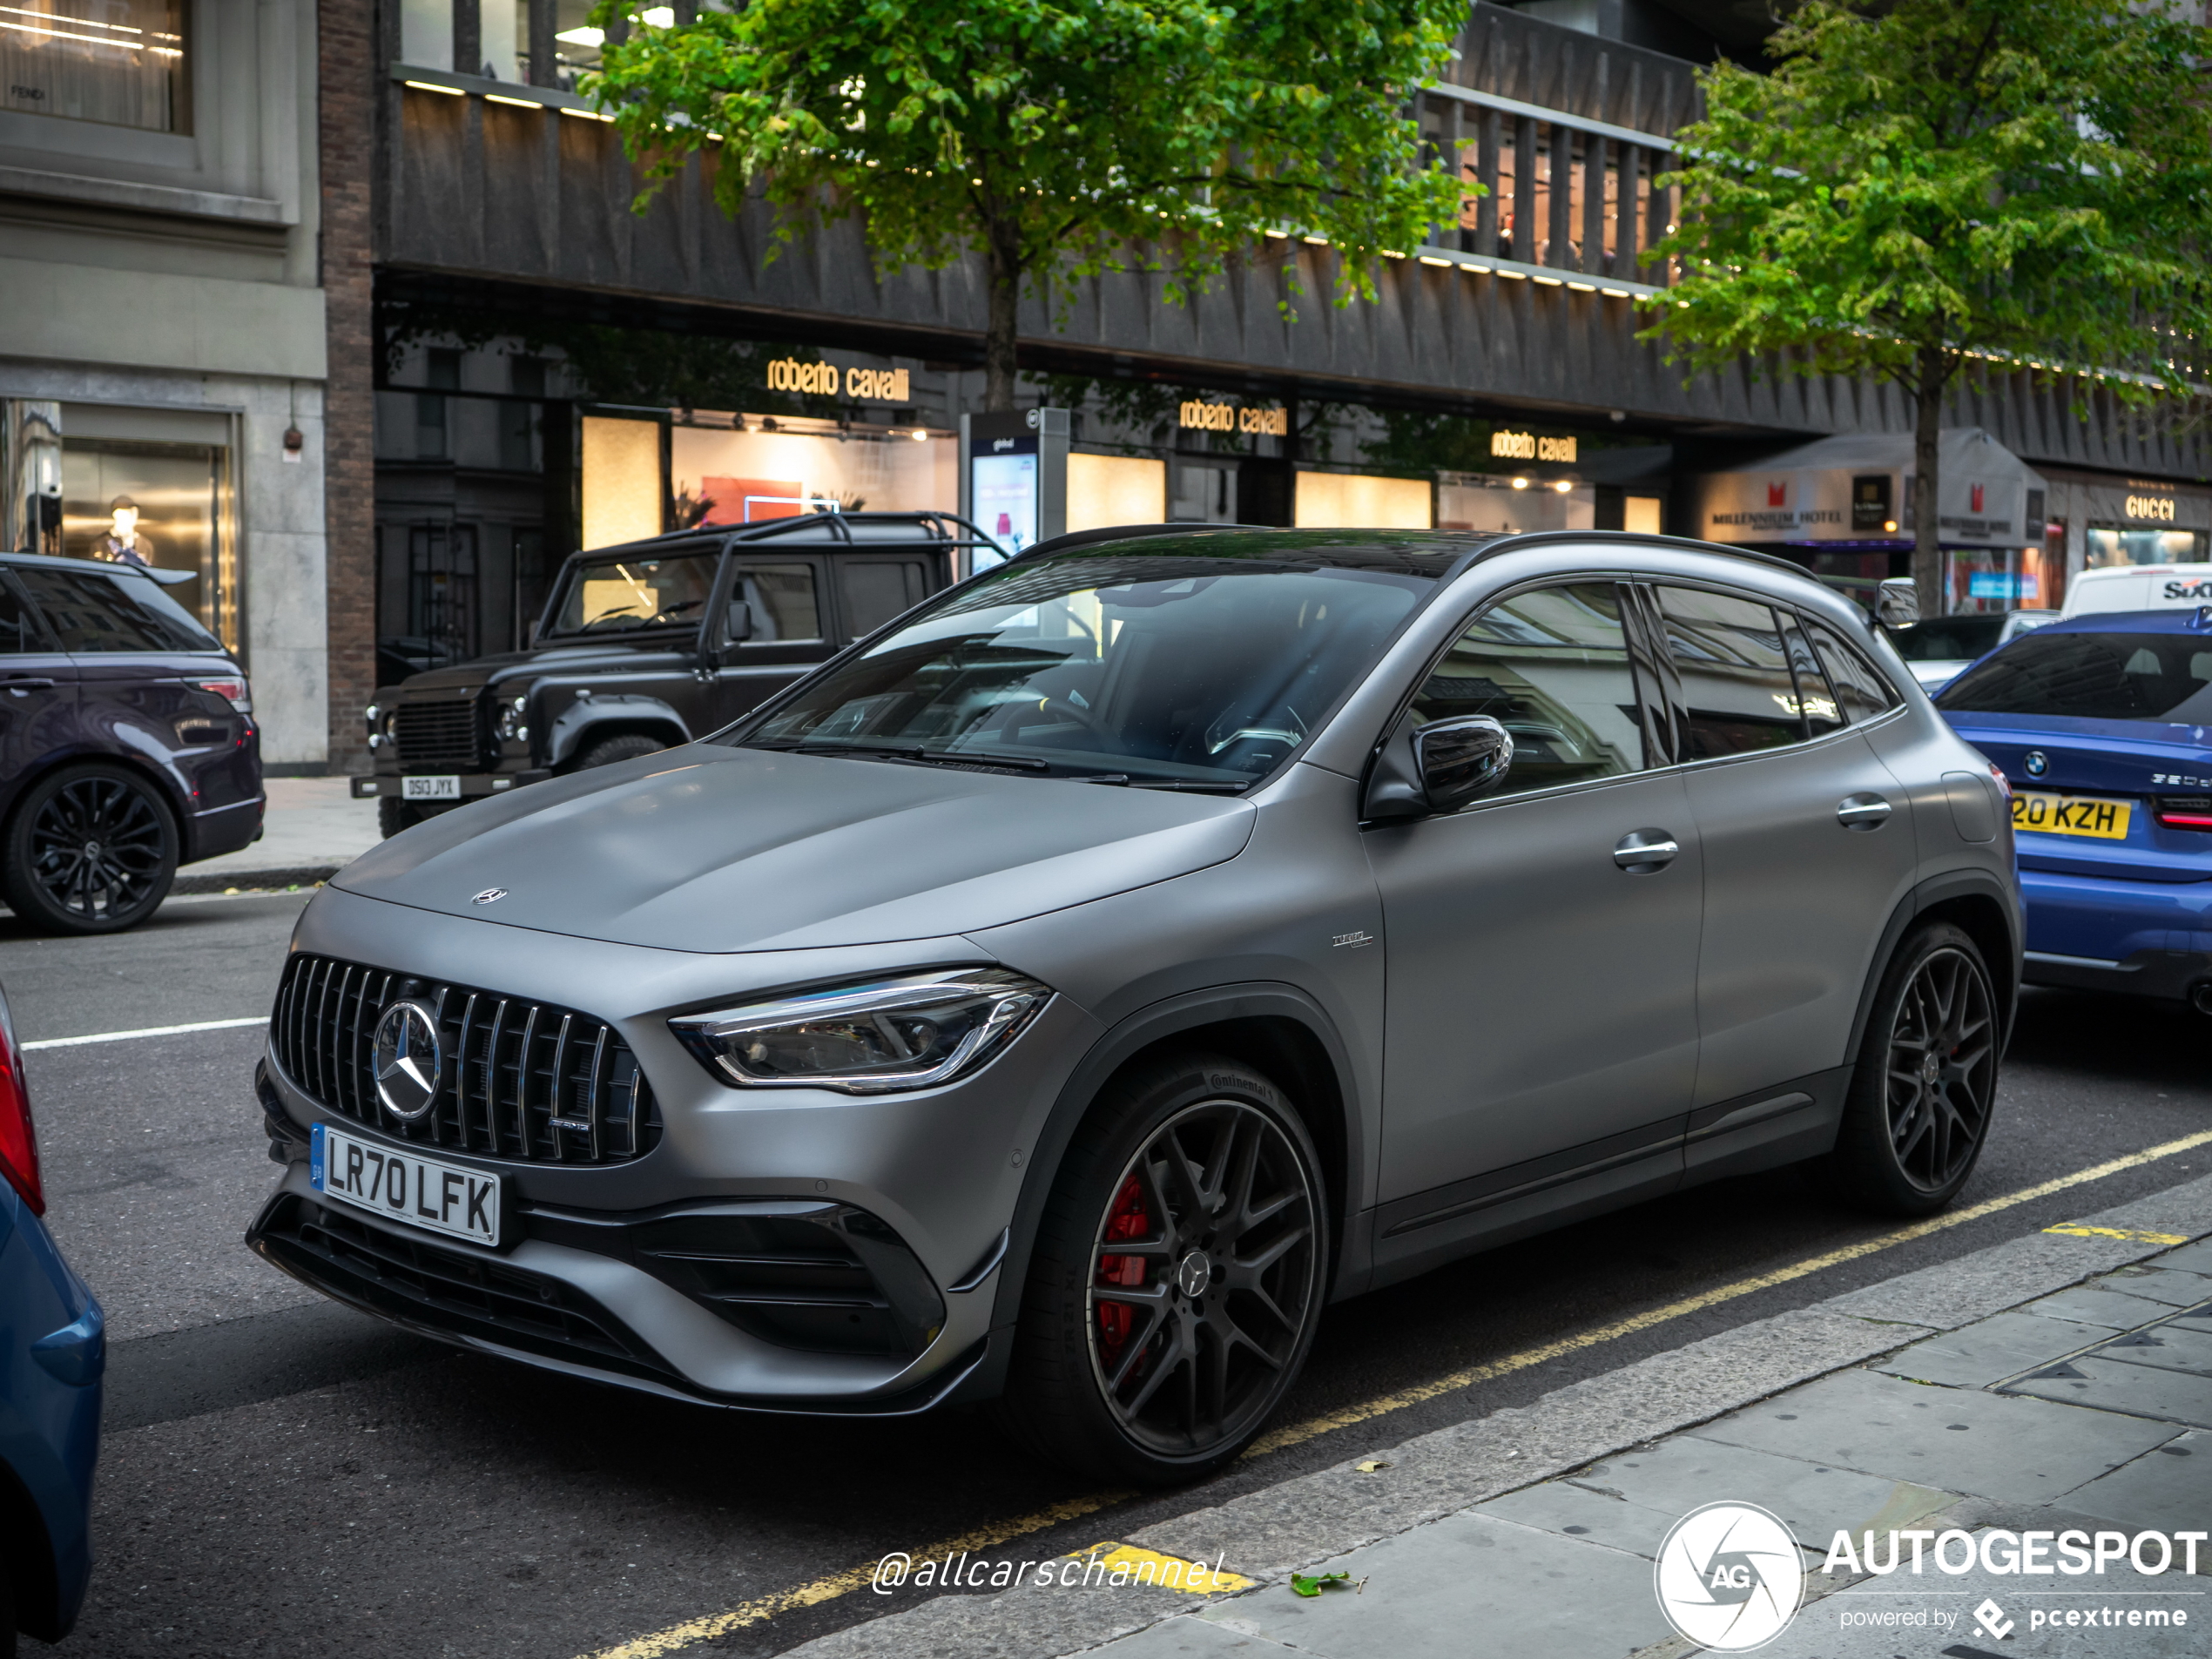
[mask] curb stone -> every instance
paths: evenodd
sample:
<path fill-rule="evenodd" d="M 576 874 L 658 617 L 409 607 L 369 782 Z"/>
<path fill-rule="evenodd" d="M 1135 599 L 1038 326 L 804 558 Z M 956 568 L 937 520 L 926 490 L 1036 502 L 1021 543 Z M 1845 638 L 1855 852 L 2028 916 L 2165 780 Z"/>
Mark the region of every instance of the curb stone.
<path fill-rule="evenodd" d="M 1299 1569 L 1733 1412 L 1787 1389 L 2177 1248 L 2166 1243 L 2035 1233 L 1739 1327 L 1561 1387 L 1532 1402 L 1418 1436 L 1385 1453 L 1389 1469 L 1362 1475 L 1350 1461 L 1143 1528 L 1128 1541 L 1187 1559 L 1216 1559 L 1266 1588 Z M 808 1659 L 956 1659 L 987 1652 L 997 1659 L 1060 1659 L 1230 1597 L 1195 1597 L 1161 1590 L 1028 1587 L 990 1595 L 947 1595 L 788 1649 Z M 2087 1217 L 2079 1224 L 2199 1236 L 2212 1232 L 2212 1175 Z M 1633 1659 L 1676 1659 L 1696 1649 L 1669 1641 L 1643 1649 Z"/>

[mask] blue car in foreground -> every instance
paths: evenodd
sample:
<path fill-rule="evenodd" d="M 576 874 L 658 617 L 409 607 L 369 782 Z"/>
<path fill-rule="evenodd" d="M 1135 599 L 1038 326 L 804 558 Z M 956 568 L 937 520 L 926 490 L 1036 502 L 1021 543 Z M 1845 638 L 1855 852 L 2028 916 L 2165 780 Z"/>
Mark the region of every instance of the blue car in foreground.
<path fill-rule="evenodd" d="M 15 1655 L 18 1631 L 50 1642 L 60 1641 L 77 1619 L 90 1575 L 89 1511 L 98 1438 L 105 1352 L 102 1312 L 84 1284 L 64 1262 L 39 1218 L 44 1210 L 35 1136 L 19 1045 L 0 994 L 0 1659 Z"/>
<path fill-rule="evenodd" d="M 2011 642 L 1966 670 L 1935 700 L 1953 728 L 1999 766 L 2011 781 L 2020 878 L 2028 912 L 2025 982 L 2182 1000 L 2212 1015 L 2212 609 L 2093 614 L 2053 624 Z"/>

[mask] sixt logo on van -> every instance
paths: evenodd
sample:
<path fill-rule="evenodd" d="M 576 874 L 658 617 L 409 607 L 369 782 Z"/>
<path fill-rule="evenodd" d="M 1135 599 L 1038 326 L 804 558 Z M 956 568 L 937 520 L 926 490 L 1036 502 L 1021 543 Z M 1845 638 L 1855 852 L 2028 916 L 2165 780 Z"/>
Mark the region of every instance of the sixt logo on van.
<path fill-rule="evenodd" d="M 2169 580 L 2164 584 L 2163 596 L 2167 600 L 2180 601 L 2203 600 L 2212 599 L 2212 579 L 2199 578 L 2187 581 Z"/>

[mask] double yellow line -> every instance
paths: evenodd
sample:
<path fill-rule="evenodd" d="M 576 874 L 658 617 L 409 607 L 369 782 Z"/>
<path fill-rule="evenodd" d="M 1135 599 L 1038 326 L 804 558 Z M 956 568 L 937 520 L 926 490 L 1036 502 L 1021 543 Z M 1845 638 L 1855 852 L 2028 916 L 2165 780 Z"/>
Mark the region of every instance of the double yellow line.
<path fill-rule="evenodd" d="M 2212 1130 L 2195 1133 L 1889 1231 L 1874 1238 L 1686 1298 L 1626 1318 L 1278 1429 L 1260 1438 L 1242 1455 L 1257 1458 L 1492 1379 L 1548 1362 L 1997 1213 L 2212 1143 Z M 873 1561 L 585 1656 L 582 1659 L 655 1659 L 792 1610 L 837 1599 L 869 1585 L 877 1566 Z M 932 1543 L 908 1554 L 916 1561 L 984 1550 L 1102 1509 L 1137 1495 L 1124 1490 L 1086 1495 Z M 2186 1236 L 2073 1224 L 2046 1230 L 2060 1235 L 2180 1244 Z"/>

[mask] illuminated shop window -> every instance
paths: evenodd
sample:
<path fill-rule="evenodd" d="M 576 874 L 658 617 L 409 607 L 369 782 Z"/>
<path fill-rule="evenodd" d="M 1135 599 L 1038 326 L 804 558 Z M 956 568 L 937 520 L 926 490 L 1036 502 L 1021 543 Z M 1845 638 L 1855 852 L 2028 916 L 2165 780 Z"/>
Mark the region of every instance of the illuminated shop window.
<path fill-rule="evenodd" d="M 170 596 L 233 651 L 239 647 L 237 566 L 233 536 L 229 533 L 228 450 L 222 446 L 64 437 L 63 460 L 64 502 L 60 553 L 69 556 L 186 573 L 192 577 L 169 589 Z"/>
<path fill-rule="evenodd" d="M 190 131 L 186 73 L 186 0 L 4 0 L 0 4 L 0 108 L 165 132 Z"/>

